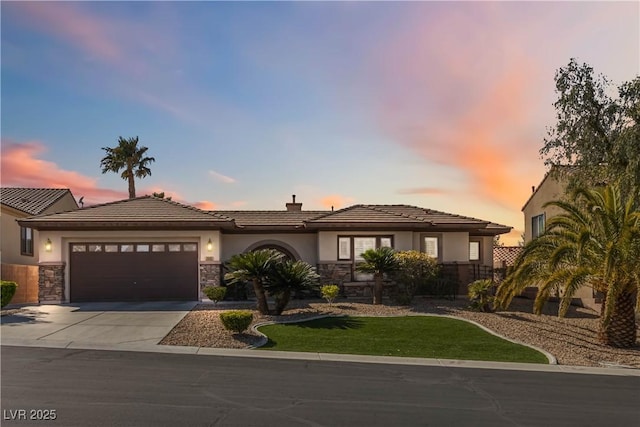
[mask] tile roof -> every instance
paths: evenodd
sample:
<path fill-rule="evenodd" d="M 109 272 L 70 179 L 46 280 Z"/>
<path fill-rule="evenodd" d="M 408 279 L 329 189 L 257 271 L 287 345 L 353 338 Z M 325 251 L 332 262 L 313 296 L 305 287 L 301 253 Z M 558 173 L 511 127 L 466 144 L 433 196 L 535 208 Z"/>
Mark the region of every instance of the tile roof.
<path fill-rule="evenodd" d="M 164 225 L 168 226 L 177 225 L 186 226 L 190 225 L 205 226 L 217 226 L 226 225 L 233 226 L 233 220 L 221 214 L 201 210 L 191 206 L 172 201 L 151 196 L 145 196 L 97 205 L 74 211 L 33 217 L 23 220 L 19 222 L 48 227 L 77 225 L 85 228 L 91 226 L 102 228 L 107 228 L 115 224 L 119 227 L 124 227 Z"/>
<path fill-rule="evenodd" d="M 327 213 L 331 211 L 274 211 L 260 210 L 248 211 L 211 211 L 213 212 L 233 219 L 238 227 L 302 227 L 306 221 Z"/>
<path fill-rule="evenodd" d="M 59 200 L 66 194 L 71 192 L 69 189 L 35 188 L 2 187 L 0 190 L 0 203 L 7 206 L 30 215 L 36 215 L 40 214 Z"/>
<path fill-rule="evenodd" d="M 308 221 L 309 224 L 318 223 L 388 223 L 442 225 L 461 225 L 466 224 L 484 226 L 508 227 L 475 218 L 407 205 L 355 205 L 333 212 L 329 212 L 322 216 L 314 218 Z"/>

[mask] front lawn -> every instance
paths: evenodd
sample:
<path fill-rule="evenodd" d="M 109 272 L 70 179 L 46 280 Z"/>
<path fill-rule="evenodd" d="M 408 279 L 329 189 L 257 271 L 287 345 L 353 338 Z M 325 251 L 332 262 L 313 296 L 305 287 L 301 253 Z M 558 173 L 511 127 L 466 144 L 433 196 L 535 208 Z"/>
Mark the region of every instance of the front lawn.
<path fill-rule="evenodd" d="M 392 356 L 511 362 L 536 363 L 547 364 L 548 360 L 544 354 L 523 345 L 515 344 L 495 336 L 467 322 L 450 318 L 429 316 L 383 317 L 331 317 L 298 323 L 266 325 L 258 329 L 270 338 L 268 343 L 260 349 L 272 350 Z"/>

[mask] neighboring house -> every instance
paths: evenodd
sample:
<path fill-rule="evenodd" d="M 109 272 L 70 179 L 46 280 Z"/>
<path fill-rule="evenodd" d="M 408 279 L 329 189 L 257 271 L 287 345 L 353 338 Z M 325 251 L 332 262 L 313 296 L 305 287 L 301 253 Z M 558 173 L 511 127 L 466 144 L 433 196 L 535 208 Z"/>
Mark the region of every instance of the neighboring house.
<path fill-rule="evenodd" d="M 79 208 L 69 189 L 30 188 L 21 188 L 1 187 L 0 192 L 1 221 L 0 228 L 0 237 L 1 247 L 0 257 L 2 261 L 2 280 L 18 281 L 19 287 L 11 303 L 37 302 L 37 265 L 39 261 L 40 249 L 38 232 L 28 226 L 20 226 L 16 220 L 36 215 L 75 210 Z"/>
<path fill-rule="evenodd" d="M 525 204 L 522 209 L 524 216 L 525 226 L 524 241 L 527 243 L 544 232 L 548 220 L 562 212 L 560 208 L 553 206 L 543 206 L 550 201 L 561 200 L 565 198 L 568 186 L 568 179 L 558 174 L 554 167 L 549 172 L 547 172 L 539 185 L 533 188 L 532 194 Z M 595 292 L 590 288 L 584 287 L 575 292 L 576 302 L 597 310 L 600 308 L 599 303 L 601 299 L 596 297 Z"/>
<path fill-rule="evenodd" d="M 358 295 L 370 287 L 370 277 L 355 272 L 355 266 L 364 250 L 385 246 L 401 250 L 415 249 L 428 253 L 457 273 L 457 278 L 465 285 L 479 275 L 491 276 L 493 260 L 493 237 L 509 232 L 512 228 L 483 220 L 406 205 L 356 205 L 336 211 L 302 211 L 302 203 L 287 203 L 284 211 L 203 211 L 191 206 L 149 196 L 145 196 L 91 207 L 72 212 L 37 216 L 21 220 L 21 226 L 37 228 L 41 232 L 37 244 L 42 247 L 50 241 L 48 250 L 40 252 L 40 301 L 54 303 L 88 301 L 173 299 L 198 300 L 204 298 L 201 290 L 204 286 L 221 284 L 222 262 L 236 254 L 262 248 L 274 248 L 293 259 L 305 261 L 317 267 L 323 283 L 341 283 Z"/>
<path fill-rule="evenodd" d="M 29 264 L 34 265 L 38 263 L 39 247 L 33 243 L 38 239 L 37 232 L 28 227 L 21 227 L 16 220 L 36 215 L 47 214 L 74 210 L 79 208 L 69 189 L 27 188 L 17 188 L 3 187 L 0 189 L 1 223 L 0 233 L 1 239 L 1 254 L 2 263 L 13 264 Z"/>

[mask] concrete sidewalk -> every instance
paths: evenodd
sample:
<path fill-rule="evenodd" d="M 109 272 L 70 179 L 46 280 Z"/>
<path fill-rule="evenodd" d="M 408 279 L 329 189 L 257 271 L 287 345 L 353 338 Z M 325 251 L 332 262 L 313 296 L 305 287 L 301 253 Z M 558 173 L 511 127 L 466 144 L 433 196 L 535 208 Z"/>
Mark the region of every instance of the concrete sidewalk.
<path fill-rule="evenodd" d="M 640 369 L 605 367 L 600 368 L 536 364 L 474 361 L 337 354 L 268 351 L 264 350 L 210 348 L 160 345 L 156 344 L 198 303 L 194 302 L 163 302 L 159 303 L 94 303 L 63 305 L 44 305 L 23 308 L 19 313 L 1 317 L 0 340 L 3 346 L 47 347 L 95 350 L 127 351 L 189 354 L 210 356 L 241 357 L 368 363 L 491 369 L 626 376 L 640 376 Z"/>

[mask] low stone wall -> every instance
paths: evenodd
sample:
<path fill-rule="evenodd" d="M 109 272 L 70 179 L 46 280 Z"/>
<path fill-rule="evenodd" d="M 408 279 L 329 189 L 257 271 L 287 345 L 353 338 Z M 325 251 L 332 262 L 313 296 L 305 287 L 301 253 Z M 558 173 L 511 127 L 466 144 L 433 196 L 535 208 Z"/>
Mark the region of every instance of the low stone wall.
<path fill-rule="evenodd" d="M 349 282 L 343 283 L 342 288 L 344 292 L 344 296 L 349 297 L 373 297 L 374 281 L 364 281 L 362 282 Z M 388 297 L 393 296 L 396 291 L 396 285 L 391 282 L 385 281 L 383 285 L 383 296 Z"/>
<path fill-rule="evenodd" d="M 40 304 L 44 304 L 53 303 L 58 304 L 66 302 L 65 293 L 65 263 L 52 263 L 41 263 L 38 265 L 39 301 Z"/>

